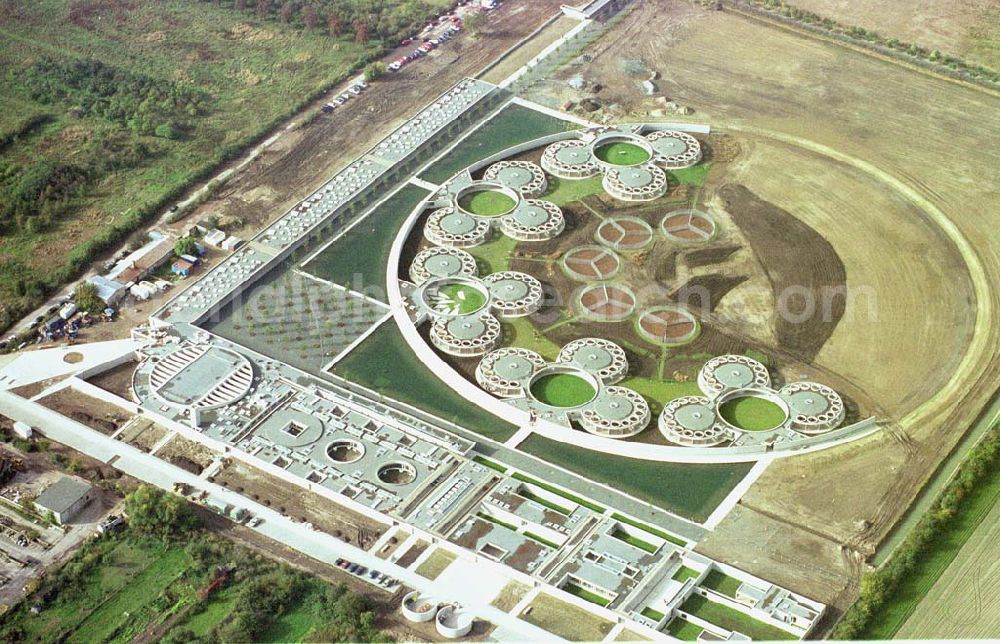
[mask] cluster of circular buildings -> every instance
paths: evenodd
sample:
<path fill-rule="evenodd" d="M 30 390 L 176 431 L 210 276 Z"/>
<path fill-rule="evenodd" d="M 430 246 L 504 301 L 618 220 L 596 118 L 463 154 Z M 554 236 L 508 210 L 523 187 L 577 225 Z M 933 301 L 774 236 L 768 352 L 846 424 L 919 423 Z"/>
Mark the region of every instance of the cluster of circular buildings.
<path fill-rule="evenodd" d="M 704 396 L 686 396 L 675 399 L 665 405 L 658 422 L 660 432 L 671 442 L 682 446 L 703 447 L 719 446 L 724 444 L 767 441 L 788 430 L 807 436 L 818 435 L 837 428 L 845 419 L 845 407 L 841 398 L 833 389 L 821 384 L 810 382 L 794 382 L 777 389 L 773 388 L 768 370 L 763 364 L 746 356 L 738 355 L 722 355 L 708 361 L 700 370 L 697 381 Z M 750 412 L 746 423 L 739 420 L 737 408 L 741 406 Z"/>
<path fill-rule="evenodd" d="M 443 637 L 450 639 L 455 639 L 466 636 L 471 630 L 474 623 L 473 615 L 461 609 L 459 605 L 452 603 L 443 604 L 428 597 L 418 591 L 412 591 L 403 597 L 401 605 L 401 612 L 407 620 L 416 623 L 424 623 L 434 620 L 437 632 Z"/>
<path fill-rule="evenodd" d="M 702 158 L 701 146 L 694 137 L 684 132 L 668 130 L 656 131 L 645 135 L 617 128 L 594 128 L 581 132 L 579 138 L 559 141 L 546 147 L 541 158 L 542 169 L 559 178 L 580 180 L 603 174 L 602 184 L 607 194 L 624 201 L 644 201 L 658 198 L 667 192 L 668 183 L 665 171 L 687 168 L 696 165 Z"/>
<path fill-rule="evenodd" d="M 624 351 L 615 343 L 599 338 L 582 338 L 570 342 L 561 349 L 555 362 L 548 363 L 536 352 L 516 347 L 506 347 L 490 352 L 479 363 L 476 370 L 476 380 L 483 389 L 501 398 L 513 400 L 539 418 L 578 422 L 585 431 L 602 437 L 623 438 L 635 435 L 647 426 L 651 418 L 649 408 L 642 396 L 627 387 L 613 386 L 627 375 L 628 365 Z"/>

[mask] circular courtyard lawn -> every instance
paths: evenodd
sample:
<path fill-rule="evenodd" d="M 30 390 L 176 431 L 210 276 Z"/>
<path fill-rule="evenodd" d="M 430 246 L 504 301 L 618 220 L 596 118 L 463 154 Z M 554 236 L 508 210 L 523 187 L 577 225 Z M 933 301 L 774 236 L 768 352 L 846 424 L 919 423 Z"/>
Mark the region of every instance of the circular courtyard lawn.
<path fill-rule="evenodd" d="M 592 384 L 583 378 L 572 374 L 558 373 L 543 376 L 531 384 L 531 393 L 539 401 L 550 406 L 570 408 L 582 405 L 592 400 L 596 392 Z"/>
<path fill-rule="evenodd" d="M 516 205 L 515 200 L 502 192 L 490 190 L 482 190 L 463 195 L 459 201 L 459 206 L 467 212 L 482 216 L 491 217 L 502 215 L 511 211 Z"/>
<path fill-rule="evenodd" d="M 776 427 L 786 420 L 785 411 L 778 405 L 764 398 L 756 396 L 742 396 L 724 402 L 719 408 L 720 414 L 727 422 L 736 427 L 748 431 L 766 431 Z"/>
<path fill-rule="evenodd" d="M 650 154 L 644 149 L 636 144 L 625 142 L 615 142 L 602 145 L 595 149 L 595 154 L 600 160 L 611 164 L 625 166 L 630 166 L 639 164 L 649 160 Z"/>
<path fill-rule="evenodd" d="M 442 303 L 449 308 L 460 314 L 470 314 L 475 312 L 482 308 L 486 302 L 486 296 L 479 290 L 471 286 L 464 284 L 446 284 L 437 290 L 442 299 Z"/>

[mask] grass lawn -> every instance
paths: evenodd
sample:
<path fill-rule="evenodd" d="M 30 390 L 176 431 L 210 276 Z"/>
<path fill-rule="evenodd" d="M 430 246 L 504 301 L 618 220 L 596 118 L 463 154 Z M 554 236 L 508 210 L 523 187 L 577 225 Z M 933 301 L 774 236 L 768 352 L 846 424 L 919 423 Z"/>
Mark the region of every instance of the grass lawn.
<path fill-rule="evenodd" d="M 386 301 L 386 264 L 393 240 L 404 220 L 429 193 L 422 188 L 407 184 L 370 213 L 365 219 L 330 245 L 304 266 L 304 270 L 318 277 Z"/>
<path fill-rule="evenodd" d="M 479 434 L 500 442 L 507 441 L 518 429 L 464 399 L 436 376 L 430 369 L 419 360 L 406 343 L 394 321 L 390 320 L 383 324 L 365 340 L 335 365 L 331 370 L 336 374 L 384 395 L 408 404 Z"/>
<path fill-rule="evenodd" d="M 576 180 L 561 179 L 553 176 L 548 177 L 548 188 L 542 198 L 559 206 L 563 206 L 592 195 L 604 193 L 603 182 L 603 175 L 598 175 L 586 179 Z"/>
<path fill-rule="evenodd" d="M 558 355 L 561 346 L 555 343 L 537 329 L 533 323 L 526 317 L 508 319 L 502 322 L 504 333 L 504 346 L 515 346 L 535 351 L 544 358 L 550 361 L 554 361 Z"/>
<path fill-rule="evenodd" d="M 726 401 L 719 408 L 719 412 L 726 421 L 739 428 L 749 431 L 764 431 L 772 429 L 785 421 L 786 415 L 782 408 L 773 402 L 757 396 L 744 396 Z"/>
<path fill-rule="evenodd" d="M 572 374 L 557 373 L 544 376 L 535 381 L 531 387 L 531 394 L 542 403 L 555 407 L 571 408 L 580 406 L 592 400 L 596 394 L 594 387 L 584 379 Z"/>
<path fill-rule="evenodd" d="M 459 201 L 459 206 L 468 212 L 485 217 L 494 217 L 509 213 L 516 205 L 515 200 L 502 192 L 491 190 L 482 190 L 464 195 Z"/>
<path fill-rule="evenodd" d="M 620 529 L 616 528 L 612 533 L 613 537 L 638 548 L 650 553 L 656 553 L 657 547 L 649 543 L 627 533 Z"/>
<path fill-rule="evenodd" d="M 212 596 L 202 607 L 199 611 L 190 613 L 184 620 L 174 627 L 179 630 L 190 630 L 195 636 L 205 637 L 218 625 L 226 619 L 232 610 L 236 602 L 236 594 L 234 588 L 224 588 Z"/>
<path fill-rule="evenodd" d="M 480 274 L 484 276 L 493 273 L 509 270 L 511 256 L 518 241 L 503 235 L 498 235 L 493 240 L 481 245 L 465 249 L 476 259 Z"/>
<path fill-rule="evenodd" d="M 694 579 L 698 577 L 700 573 L 693 569 L 682 565 L 672 577 L 673 580 L 683 583 L 689 579 Z"/>
<path fill-rule="evenodd" d="M 653 526 L 642 523 L 620 514 L 614 512 L 613 517 L 617 520 L 655 535 L 677 545 L 683 546 L 687 546 L 687 541 Z"/>
<path fill-rule="evenodd" d="M 277 618 L 271 626 L 260 637 L 260 642 L 276 643 L 301 642 L 306 641 L 306 636 L 317 626 L 314 608 L 307 602 L 301 602 Z"/>
<path fill-rule="evenodd" d="M 484 520 L 504 527 L 512 531 L 517 532 L 517 527 L 512 524 L 503 521 L 489 514 L 482 512 L 477 512 L 476 516 Z"/>
<path fill-rule="evenodd" d="M 518 446 L 519 449 L 599 483 L 603 483 L 622 492 L 697 521 L 704 521 L 739 481 L 749 472 L 753 464 L 708 464 L 662 463 L 606 454 L 552 440 L 539 435 L 532 435 Z"/>
<path fill-rule="evenodd" d="M 649 160 L 650 154 L 644 149 L 638 145 L 626 142 L 616 142 L 603 145 L 595 149 L 594 153 L 600 160 L 614 165 L 629 166 L 636 165 Z"/>
<path fill-rule="evenodd" d="M 667 632 L 671 635 L 683 641 L 697 641 L 699 635 L 703 632 L 702 628 L 679 617 L 676 617 L 667 624 Z"/>
<path fill-rule="evenodd" d="M 727 630 L 740 632 L 755 640 L 794 640 L 799 639 L 790 633 L 765 623 L 739 611 L 709 600 L 699 595 L 693 595 L 682 605 L 681 610 Z"/>
<path fill-rule="evenodd" d="M 661 612 L 647 606 L 641 611 L 641 615 L 658 622 L 663 619 L 665 615 Z"/>
<path fill-rule="evenodd" d="M 666 172 L 671 183 L 684 185 L 703 186 L 711 164 L 706 163 L 701 163 L 692 167 L 678 170 L 670 170 Z"/>
<path fill-rule="evenodd" d="M 585 600 L 603 607 L 608 605 L 610 601 L 603 597 L 587 590 L 573 583 L 567 583 L 561 588 L 567 592 Z"/>
<path fill-rule="evenodd" d="M 621 631 L 614 641 L 619 642 L 626 642 L 649 641 L 649 638 L 640 635 L 626 628 Z"/>
<path fill-rule="evenodd" d="M 651 413 L 658 414 L 663 405 L 674 399 L 682 396 L 703 395 L 695 381 L 684 382 L 669 380 L 661 380 L 636 376 L 629 376 L 620 384 L 636 391 L 645 397 L 650 406 Z"/>
<path fill-rule="evenodd" d="M 448 284 L 438 289 L 438 293 L 441 297 L 440 305 L 451 311 L 456 311 L 461 314 L 471 314 L 481 309 L 486 304 L 486 296 L 477 289 L 465 284 Z"/>
<path fill-rule="evenodd" d="M 435 579 L 456 559 L 456 555 L 446 550 L 438 548 L 416 568 L 415 572 L 420 575 L 431 580 Z"/>
<path fill-rule="evenodd" d="M 537 480 L 521 473 L 516 473 L 512 475 L 514 479 L 529 483 L 570 500 L 595 512 L 599 513 L 603 513 L 606 509 L 598 505 L 559 488 Z"/>
<path fill-rule="evenodd" d="M 419 178 L 437 184 L 441 184 L 466 167 L 482 159 L 512 146 L 547 135 L 579 128 L 577 124 L 516 104 L 510 104 L 489 121 L 466 137 L 458 146 L 427 169 Z"/>
<path fill-rule="evenodd" d="M 481 456 L 477 455 L 472 458 L 475 462 L 501 473 L 506 473 L 508 468 L 496 462 Z"/>
<path fill-rule="evenodd" d="M 522 534 L 542 544 L 554 549 L 557 549 L 561 546 L 536 534 L 527 531 Z"/>
<path fill-rule="evenodd" d="M 724 574 L 718 570 L 711 570 L 704 580 L 701 585 L 706 588 L 713 590 L 719 593 L 735 599 L 737 591 L 742 584 L 739 580 Z"/>
<path fill-rule="evenodd" d="M 571 514 L 570 510 L 536 494 L 527 488 L 523 488 L 517 493 L 520 495 L 543 506 L 553 510 L 559 513 L 567 516 Z"/>
<path fill-rule="evenodd" d="M 520 614 L 522 619 L 569 641 L 584 642 L 594 642 L 603 640 L 613 627 L 614 623 L 579 607 L 556 598 L 543 592 L 536 596 L 527 609 Z"/>

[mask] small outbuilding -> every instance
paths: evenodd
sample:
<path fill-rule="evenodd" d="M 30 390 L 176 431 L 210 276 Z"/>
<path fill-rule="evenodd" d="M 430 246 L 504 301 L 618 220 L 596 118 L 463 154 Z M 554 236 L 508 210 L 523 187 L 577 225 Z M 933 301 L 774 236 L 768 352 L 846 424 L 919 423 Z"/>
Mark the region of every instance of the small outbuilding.
<path fill-rule="evenodd" d="M 171 265 L 171 272 L 182 277 L 188 277 L 191 273 L 195 265 L 193 262 L 185 259 L 178 259 Z"/>
<path fill-rule="evenodd" d="M 70 477 L 63 477 L 48 487 L 35 499 L 34 504 L 37 511 L 44 514 L 51 513 L 58 524 L 64 524 L 70 521 L 85 507 L 93 500 L 95 493 L 93 486 L 81 479 Z"/>

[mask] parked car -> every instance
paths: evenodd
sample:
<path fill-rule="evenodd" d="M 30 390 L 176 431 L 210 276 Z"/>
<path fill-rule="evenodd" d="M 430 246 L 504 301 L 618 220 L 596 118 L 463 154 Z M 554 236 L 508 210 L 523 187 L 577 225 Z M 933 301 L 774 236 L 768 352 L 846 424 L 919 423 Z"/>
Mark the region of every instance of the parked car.
<path fill-rule="evenodd" d="M 341 97 L 337 97 L 331 101 L 334 105 L 338 106 L 342 105 L 347 101 Z"/>
<path fill-rule="evenodd" d="M 332 104 L 328 103 L 320 107 L 322 113 L 329 113 L 333 111 L 333 110 L 336 106 Z"/>
<path fill-rule="evenodd" d="M 347 92 L 341 94 L 339 98 L 340 98 L 345 102 L 351 98 L 351 94 Z"/>
<path fill-rule="evenodd" d="M 339 558 L 335 560 L 335 565 L 339 567 L 346 561 L 342 558 Z"/>
<path fill-rule="evenodd" d="M 355 85 L 351 87 L 350 87 L 348 91 L 353 95 L 356 96 L 360 95 L 360 94 L 362 90 L 359 86 Z"/>
<path fill-rule="evenodd" d="M 407 37 L 400 42 L 400 46 L 405 46 L 410 44 L 414 41 L 412 37 Z"/>

